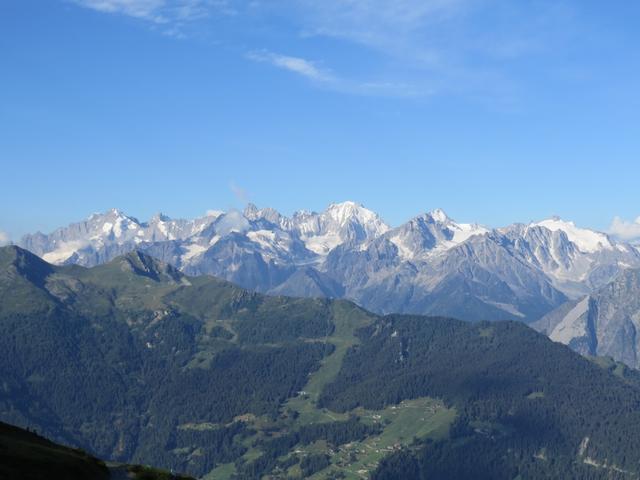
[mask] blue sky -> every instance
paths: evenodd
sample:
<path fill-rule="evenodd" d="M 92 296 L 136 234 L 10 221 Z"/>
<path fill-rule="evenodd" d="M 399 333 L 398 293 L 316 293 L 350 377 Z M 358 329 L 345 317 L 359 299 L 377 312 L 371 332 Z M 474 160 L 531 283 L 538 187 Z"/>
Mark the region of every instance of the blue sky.
<path fill-rule="evenodd" d="M 380 213 L 392 225 L 439 206 L 459 221 L 475 221 L 493 226 L 536 220 L 556 214 L 583 225 L 640 238 L 640 118 L 640 39 L 638 2 L 469 0 L 97 0 L 3 0 L 0 9 L 0 242 L 34 230 L 46 231 L 115 206 L 143 220 L 159 210 L 173 217 L 196 217 L 211 209 L 240 208 L 248 201 L 289 213 L 297 209 L 321 210 L 333 201 L 355 200 Z"/>

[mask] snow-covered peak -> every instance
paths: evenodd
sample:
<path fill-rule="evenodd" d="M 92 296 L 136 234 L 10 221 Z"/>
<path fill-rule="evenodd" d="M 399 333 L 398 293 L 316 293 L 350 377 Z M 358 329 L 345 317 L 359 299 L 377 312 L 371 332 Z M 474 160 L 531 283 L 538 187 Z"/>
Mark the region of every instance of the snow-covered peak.
<path fill-rule="evenodd" d="M 272 208 L 264 208 L 260 209 L 252 203 L 248 203 L 243 212 L 244 217 L 249 220 L 252 221 L 263 219 L 279 227 L 284 228 L 288 227 L 289 220 L 284 217 L 276 210 Z"/>
<path fill-rule="evenodd" d="M 347 201 L 340 203 L 332 203 L 323 213 L 299 212 L 293 215 L 291 228 L 298 233 L 308 249 L 323 256 L 338 246 L 348 242 L 352 244 L 361 244 L 382 235 L 389 230 L 389 226 L 374 212 L 355 202 Z"/>
<path fill-rule="evenodd" d="M 578 247 L 583 253 L 592 253 L 603 250 L 612 250 L 614 246 L 612 241 L 606 234 L 592 230 L 577 227 L 574 222 L 562 220 L 560 217 L 555 216 L 551 218 L 530 225 L 544 227 L 552 231 L 562 231 L 566 234 L 568 239 Z"/>
<path fill-rule="evenodd" d="M 228 212 L 217 218 L 213 225 L 211 233 L 221 236 L 234 232 L 245 233 L 255 230 L 272 231 L 278 234 L 284 232 L 300 239 L 308 250 L 320 255 L 325 255 L 338 246 L 345 243 L 356 244 L 361 244 L 379 236 L 390 229 L 376 213 L 355 202 L 349 201 L 329 205 L 326 210 L 320 213 L 300 210 L 294 213 L 292 217 L 283 216 L 273 208 L 260 208 L 249 202 L 242 213 L 235 211 Z M 252 234 L 248 236 L 252 241 L 265 245 L 267 237 L 263 234 Z"/>
<path fill-rule="evenodd" d="M 348 201 L 340 203 L 332 203 L 324 213 L 328 217 L 337 222 L 342 226 L 350 222 L 356 221 L 362 225 L 370 227 L 375 231 L 382 230 L 386 231 L 390 228 L 381 220 L 377 213 L 370 210 L 355 202 Z"/>
<path fill-rule="evenodd" d="M 459 244 L 476 235 L 483 235 L 489 233 L 490 229 L 481 225 L 477 224 L 454 223 L 449 225 L 454 232 L 452 240 L 455 245 Z"/>
<path fill-rule="evenodd" d="M 334 202 L 330 203 L 326 210 L 327 211 L 335 210 L 356 209 L 361 207 L 361 204 L 358 203 L 353 201 L 347 200 L 348 201 L 338 202 Z"/>
<path fill-rule="evenodd" d="M 94 213 L 87 218 L 86 221 L 91 224 L 96 225 L 106 222 L 113 222 L 118 220 L 125 221 L 131 221 L 135 223 L 139 223 L 137 219 L 133 217 L 127 215 L 122 211 L 116 208 L 112 208 L 102 213 Z"/>
<path fill-rule="evenodd" d="M 160 212 L 159 212 L 155 214 L 154 214 L 150 221 L 150 223 L 152 223 L 167 222 L 171 220 L 171 218 L 164 214 Z"/>
<path fill-rule="evenodd" d="M 441 209 L 435 209 L 424 216 L 439 224 L 438 228 L 449 231 L 451 234 L 450 243 L 443 244 L 441 246 L 447 249 L 460 243 L 475 235 L 482 235 L 490 232 L 490 229 L 477 223 L 459 223 L 450 217 Z"/>
<path fill-rule="evenodd" d="M 430 212 L 429 213 L 428 215 L 436 221 L 442 223 L 447 223 L 451 221 L 451 220 L 445 212 L 444 210 L 438 208 Z"/>
<path fill-rule="evenodd" d="M 452 219 L 441 209 L 437 209 L 415 217 L 387 234 L 387 238 L 398 247 L 399 254 L 404 259 L 409 260 L 419 258 L 425 258 L 431 255 L 444 252 L 467 240 L 474 235 L 482 235 L 488 233 L 489 229 L 483 226 L 476 224 L 457 223 Z"/>
<path fill-rule="evenodd" d="M 61 264 L 70 261 L 85 265 L 91 265 L 98 261 L 132 249 L 143 243 L 160 242 L 170 240 L 182 240 L 202 231 L 216 217 L 205 217 L 193 220 L 172 219 L 160 213 L 156 214 L 147 222 L 142 222 L 118 209 L 113 208 L 102 213 L 94 213 L 85 220 L 56 230 L 49 235 L 33 236 L 25 236 L 21 244 L 51 263 Z"/>
<path fill-rule="evenodd" d="M 104 215 L 122 216 L 126 216 L 122 211 L 117 208 L 112 208 L 108 210 Z"/>
<path fill-rule="evenodd" d="M 254 219 L 259 215 L 260 211 L 258 207 L 254 204 L 252 203 L 248 203 L 245 208 L 243 212 L 243 215 L 248 219 Z"/>
<path fill-rule="evenodd" d="M 75 241 L 83 236 L 82 240 L 94 240 L 100 238 L 108 238 L 117 243 L 121 243 L 130 237 L 135 235 L 142 227 L 139 221 L 135 218 L 127 215 L 119 209 L 113 208 L 103 213 L 93 214 L 85 221 L 78 224 L 71 225 L 67 228 L 60 229 L 53 233 L 61 237 L 65 237 L 66 230 L 71 229 L 71 235 Z M 85 238 L 88 234 L 89 238 Z"/>
<path fill-rule="evenodd" d="M 139 221 L 133 217 L 128 216 L 118 209 L 113 208 L 103 213 L 95 213 L 89 216 L 86 220 L 58 229 L 51 234 L 38 237 L 25 236 L 20 243 L 41 256 L 45 260 L 52 263 L 61 264 L 67 262 L 83 250 L 94 247 L 101 248 L 106 244 L 110 244 L 119 246 L 136 239 L 138 234 L 143 228 Z"/>

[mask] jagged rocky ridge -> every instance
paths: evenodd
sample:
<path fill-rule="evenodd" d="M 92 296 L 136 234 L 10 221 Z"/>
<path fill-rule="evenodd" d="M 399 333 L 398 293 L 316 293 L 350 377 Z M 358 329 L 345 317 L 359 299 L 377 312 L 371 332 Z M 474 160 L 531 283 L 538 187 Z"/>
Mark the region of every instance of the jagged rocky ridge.
<path fill-rule="evenodd" d="M 447 315 L 469 320 L 492 319 L 536 320 L 555 308 L 605 285 L 626 267 L 640 267 L 640 252 L 632 245 L 617 242 L 605 234 L 581 228 L 557 218 L 530 224 L 516 224 L 503 228 L 491 229 L 475 224 L 458 224 L 440 209 L 420 215 L 393 229 L 375 213 L 352 201 L 331 205 L 322 213 L 301 211 L 287 218 L 271 208 L 260 209 L 250 204 L 244 211 L 214 212 L 195 220 L 175 220 L 159 214 L 147 222 L 141 222 L 117 210 L 111 210 L 47 235 L 40 233 L 25 236 L 19 244 L 52 263 L 91 266 L 103 263 L 135 248 L 171 264 L 190 275 L 211 274 L 264 293 L 314 297 L 338 297 L 350 299 L 372 311 Z"/>
<path fill-rule="evenodd" d="M 640 326 L 640 269 L 629 269 L 622 272 L 610 283 L 591 294 L 565 303 L 533 324 L 534 328 L 548 335 L 552 340 L 566 344 L 580 353 L 587 355 L 609 356 L 634 368 L 640 368 L 640 340 L 638 333 Z"/>

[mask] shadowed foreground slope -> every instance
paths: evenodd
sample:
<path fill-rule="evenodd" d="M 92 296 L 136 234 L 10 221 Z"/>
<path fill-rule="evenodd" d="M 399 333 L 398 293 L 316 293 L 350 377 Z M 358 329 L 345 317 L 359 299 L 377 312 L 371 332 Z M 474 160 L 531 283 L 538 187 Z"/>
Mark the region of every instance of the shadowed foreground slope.
<path fill-rule="evenodd" d="M 7 424 L 0 422 L 0 479 L 40 480 L 45 479 L 86 480 L 103 480 L 114 479 L 122 474 L 127 478 L 133 480 L 166 480 L 170 479 L 181 480 L 189 480 L 189 476 L 173 475 L 168 472 L 154 469 L 150 467 L 126 465 L 108 466 L 102 461 L 81 450 L 65 447 L 50 441 L 32 432 Z"/>

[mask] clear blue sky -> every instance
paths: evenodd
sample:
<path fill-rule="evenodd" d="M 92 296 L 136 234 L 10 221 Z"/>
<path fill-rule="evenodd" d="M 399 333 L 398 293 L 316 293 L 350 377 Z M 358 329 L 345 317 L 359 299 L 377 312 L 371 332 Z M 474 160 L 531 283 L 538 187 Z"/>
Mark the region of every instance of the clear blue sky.
<path fill-rule="evenodd" d="M 0 10 L 0 229 L 15 239 L 26 231 L 48 230 L 115 206 L 144 220 L 159 210 L 173 217 L 195 217 L 210 209 L 241 208 L 246 200 L 288 213 L 299 208 L 321 210 L 330 202 L 352 199 L 378 212 L 392 225 L 439 206 L 459 221 L 474 221 L 496 226 L 558 214 L 585 226 L 607 229 L 615 215 L 632 222 L 640 212 L 640 3 L 628 1 L 572 0 L 502 1 L 480 0 L 252 0 L 2 0 Z"/>

